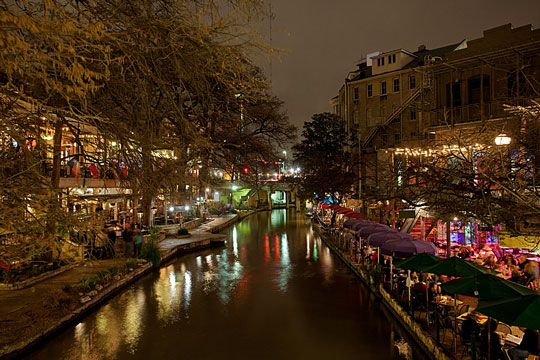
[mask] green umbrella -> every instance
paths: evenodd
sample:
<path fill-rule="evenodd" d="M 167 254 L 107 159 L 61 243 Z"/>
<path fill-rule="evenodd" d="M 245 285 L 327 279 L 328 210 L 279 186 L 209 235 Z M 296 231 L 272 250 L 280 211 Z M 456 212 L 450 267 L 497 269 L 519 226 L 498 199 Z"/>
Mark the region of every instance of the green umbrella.
<path fill-rule="evenodd" d="M 536 295 L 524 295 L 524 296 L 507 299 L 503 299 L 487 301 L 480 301 L 479 305 L 475 311 L 494 318 L 507 324 L 536 330 L 540 330 L 540 296 Z"/>
<path fill-rule="evenodd" d="M 500 277 L 490 274 L 483 274 L 479 275 L 457 279 L 442 284 L 441 287 L 449 293 L 470 296 L 479 298 L 480 300 L 489 299 L 494 299 L 509 298 L 524 295 L 529 295 L 536 294 L 536 292 L 526 287 Z"/>
<path fill-rule="evenodd" d="M 442 261 L 430 267 L 425 268 L 423 271 L 429 273 L 433 273 L 439 275 L 445 275 L 449 276 L 462 277 L 478 275 L 490 272 L 491 270 L 484 267 L 462 259 L 458 257 L 454 256 Z"/>
<path fill-rule="evenodd" d="M 413 256 L 395 263 L 395 267 L 406 270 L 417 271 L 422 271 L 426 268 L 434 265 L 438 263 L 443 261 L 443 259 L 434 255 L 427 253 L 420 253 L 420 254 Z"/>

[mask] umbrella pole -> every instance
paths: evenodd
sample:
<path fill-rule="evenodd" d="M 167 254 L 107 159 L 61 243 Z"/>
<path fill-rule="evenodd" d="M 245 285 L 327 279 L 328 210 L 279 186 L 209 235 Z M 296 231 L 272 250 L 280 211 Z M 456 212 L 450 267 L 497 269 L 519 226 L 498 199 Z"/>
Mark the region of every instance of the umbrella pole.
<path fill-rule="evenodd" d="M 488 345 L 487 352 L 487 360 L 490 360 L 491 358 L 491 328 L 490 330 L 491 324 L 491 319 L 492 318 L 488 317 L 487 332 L 488 332 L 487 337 L 487 347 Z"/>
<path fill-rule="evenodd" d="M 380 264 L 380 249 L 378 246 L 377 251 L 377 264 Z"/>
<path fill-rule="evenodd" d="M 390 279 L 390 294 L 394 293 L 393 292 L 393 286 L 392 288 L 393 282 L 392 270 L 393 264 L 393 256 L 391 256 L 390 259 L 390 275 L 389 273 Z"/>
<path fill-rule="evenodd" d="M 411 293 L 411 285 L 410 270 L 408 270 L 407 282 L 408 294 L 409 305 L 411 310 L 412 315 L 414 320 L 414 314 L 412 310 Z"/>
<path fill-rule="evenodd" d="M 454 334 L 452 342 L 453 342 L 454 348 L 454 353 L 458 352 L 457 351 L 457 341 L 456 337 L 457 325 L 457 315 L 458 317 L 457 310 L 457 294 L 454 294 L 454 317 L 453 328 L 454 326 L 453 332 Z"/>

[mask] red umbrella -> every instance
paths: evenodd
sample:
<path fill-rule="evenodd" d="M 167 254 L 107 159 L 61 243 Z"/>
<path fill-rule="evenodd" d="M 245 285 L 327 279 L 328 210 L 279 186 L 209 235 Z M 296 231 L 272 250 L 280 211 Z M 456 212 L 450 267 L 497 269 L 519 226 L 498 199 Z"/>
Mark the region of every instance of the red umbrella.
<path fill-rule="evenodd" d="M 354 212 L 353 210 L 346 208 L 341 208 L 335 211 L 337 212 L 335 213 L 342 214 L 350 212 Z"/>
<path fill-rule="evenodd" d="M 363 214 L 356 212 L 350 212 L 352 213 L 347 213 L 344 215 L 350 218 L 360 219 L 364 219 L 366 218 Z"/>

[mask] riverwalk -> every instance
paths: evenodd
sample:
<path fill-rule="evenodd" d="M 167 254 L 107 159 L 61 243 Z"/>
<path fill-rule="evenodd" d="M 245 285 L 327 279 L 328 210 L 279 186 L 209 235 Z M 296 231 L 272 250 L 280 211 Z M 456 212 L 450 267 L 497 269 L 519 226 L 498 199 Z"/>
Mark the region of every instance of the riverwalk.
<path fill-rule="evenodd" d="M 148 263 L 136 266 L 135 261 L 124 258 L 101 260 L 88 260 L 80 263 L 54 276 L 45 279 L 25 288 L 0 291 L 0 359 L 13 358 L 33 345 L 50 336 L 68 324 L 72 323 L 92 309 L 107 300 L 142 276 L 152 271 L 152 264 Z M 225 235 L 215 233 L 254 212 L 248 212 L 241 215 L 231 214 L 217 217 L 205 222 L 190 231 L 190 236 L 182 238 L 170 237 L 160 241 L 158 245 L 161 252 L 161 265 L 174 257 L 187 252 L 222 244 L 225 239 Z M 95 291 L 83 301 L 87 294 L 82 294 L 81 301 L 74 306 L 62 306 L 59 300 L 64 294 L 63 289 L 77 286 L 82 280 L 97 276 L 112 269 L 121 269 L 126 267 L 130 268 L 125 276 L 117 276 L 115 281 L 110 285 Z"/>

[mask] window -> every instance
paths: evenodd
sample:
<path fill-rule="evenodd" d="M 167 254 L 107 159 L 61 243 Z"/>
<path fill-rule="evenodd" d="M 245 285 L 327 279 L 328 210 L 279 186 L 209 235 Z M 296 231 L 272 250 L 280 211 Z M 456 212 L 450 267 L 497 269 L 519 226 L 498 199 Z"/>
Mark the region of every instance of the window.
<path fill-rule="evenodd" d="M 393 54 L 392 57 L 392 62 L 395 63 L 396 61 L 396 54 Z"/>
<path fill-rule="evenodd" d="M 388 64 L 391 64 L 392 62 L 392 58 L 390 54 L 388 57 Z"/>
<path fill-rule="evenodd" d="M 358 125 L 358 110 L 355 110 L 353 113 L 353 125 Z"/>
<path fill-rule="evenodd" d="M 385 95 L 387 94 L 386 81 L 382 81 L 381 84 L 381 95 Z"/>
<path fill-rule="evenodd" d="M 454 106 L 461 106 L 461 83 L 457 82 L 459 83 L 452 83 L 451 86 L 451 91 L 450 88 L 450 84 L 446 84 L 446 105 L 447 107 Z"/>
<path fill-rule="evenodd" d="M 397 145 L 401 143 L 401 137 L 400 133 L 395 133 L 394 136 L 394 144 Z"/>
<path fill-rule="evenodd" d="M 399 78 L 395 78 L 397 79 L 393 79 L 393 91 L 395 92 L 399 92 L 400 90 L 400 83 Z"/>
<path fill-rule="evenodd" d="M 384 134 L 382 136 L 382 146 L 386 146 L 388 143 L 388 135 Z"/>
<path fill-rule="evenodd" d="M 483 101 L 489 101 L 490 97 L 490 78 L 488 75 L 484 75 L 483 81 L 482 83 L 480 76 L 475 76 L 468 79 L 468 89 L 469 87 L 468 96 L 468 104 L 476 104 L 481 102 L 481 88 L 483 83 L 483 90 L 482 88 L 483 96 Z"/>
<path fill-rule="evenodd" d="M 359 96 L 359 91 L 358 87 L 356 87 L 353 89 L 354 93 L 354 100 L 358 100 Z"/>
<path fill-rule="evenodd" d="M 415 77 L 414 75 L 410 75 L 409 78 L 409 89 L 415 89 L 416 85 Z"/>
<path fill-rule="evenodd" d="M 516 71 L 508 72 L 507 77 L 508 95 L 509 97 L 524 96 L 528 93 L 527 88 L 527 84 L 523 72 L 519 70 Z"/>
<path fill-rule="evenodd" d="M 377 66 L 381 66 L 381 60 L 379 57 L 377 60 Z"/>
<path fill-rule="evenodd" d="M 374 125 L 374 120 L 372 114 L 372 109 L 368 108 L 367 110 L 366 108 L 366 125 L 369 127 Z"/>
<path fill-rule="evenodd" d="M 385 58 L 383 57 L 379 58 L 381 59 L 381 66 L 384 66 L 384 62 Z"/>
<path fill-rule="evenodd" d="M 373 85 L 369 84 L 367 84 L 367 95 L 368 97 L 372 97 L 373 95 Z"/>
<path fill-rule="evenodd" d="M 410 111 L 410 119 L 411 121 L 415 121 L 417 118 L 416 109 L 414 108 L 413 107 Z"/>

